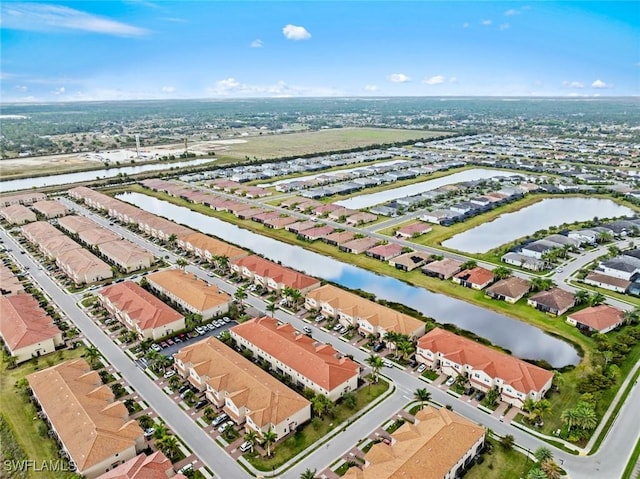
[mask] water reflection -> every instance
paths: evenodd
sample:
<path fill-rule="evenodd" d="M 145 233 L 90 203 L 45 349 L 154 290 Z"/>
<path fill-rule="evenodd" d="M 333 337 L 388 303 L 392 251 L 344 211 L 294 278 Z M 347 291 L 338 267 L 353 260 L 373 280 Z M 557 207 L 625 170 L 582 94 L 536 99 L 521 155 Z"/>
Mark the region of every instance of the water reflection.
<path fill-rule="evenodd" d="M 0 182 L 0 191 L 4 192 L 67 184 L 105 178 L 111 178 L 123 174 L 131 175 L 151 171 L 156 171 L 189 166 L 195 166 L 216 160 L 209 158 L 177 162 L 153 164 L 104 169 L 82 172 L 44 176 L 40 177 L 10 180 Z"/>
<path fill-rule="evenodd" d="M 140 193 L 125 193 L 116 196 L 145 210 L 250 249 L 270 259 L 353 289 L 358 288 L 374 293 L 377 297 L 407 305 L 442 323 L 452 323 L 488 339 L 494 343 L 510 350 L 516 356 L 533 359 L 544 359 L 555 367 L 578 363 L 579 358 L 575 350 L 567 343 L 551 336 L 532 326 L 462 301 L 406 284 L 394 278 L 376 274 L 309 251 L 256 234 L 225 222 Z"/>
<path fill-rule="evenodd" d="M 436 189 L 442 186 L 457 183 L 501 176 L 514 176 L 515 173 L 478 168 L 468 170 L 443 177 L 397 188 L 368 194 L 364 194 L 344 200 L 336 202 L 336 204 L 353 209 L 358 209 L 365 208 L 385 202 L 404 197 L 409 196 Z"/>
<path fill-rule="evenodd" d="M 617 204 L 613 200 L 592 198 L 579 198 L 557 198 L 545 199 L 535 204 L 512 213 L 503 214 L 490 223 L 486 223 L 454 236 L 442 243 L 445 247 L 472 253 L 484 253 L 492 249 L 521 237 L 529 235 L 539 230 L 567 223 L 589 220 L 596 216 L 600 218 L 609 218 L 634 215 L 633 210 Z"/>

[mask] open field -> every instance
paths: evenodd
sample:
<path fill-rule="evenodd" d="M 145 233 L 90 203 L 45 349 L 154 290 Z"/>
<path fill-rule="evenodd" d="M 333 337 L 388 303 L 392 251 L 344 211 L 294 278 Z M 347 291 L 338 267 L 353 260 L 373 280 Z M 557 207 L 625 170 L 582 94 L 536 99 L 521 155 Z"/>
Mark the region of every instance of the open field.
<path fill-rule="evenodd" d="M 34 420 L 36 412 L 34 407 L 25 396 L 20 393 L 16 387 L 17 382 L 31 373 L 51 366 L 66 360 L 78 358 L 86 351 L 81 347 L 76 349 L 60 351 L 25 363 L 14 369 L 8 369 L 4 354 L 0 366 L 0 413 L 4 416 L 12 431 L 14 437 L 23 450 L 27 459 L 34 460 L 38 463 L 49 460 L 55 460 L 59 458 L 57 444 L 45 434 L 43 437 L 40 433 L 45 423 L 38 419 Z M 78 476 L 74 474 L 43 470 L 45 471 L 30 471 L 29 477 L 41 479 L 64 479 Z"/>
<path fill-rule="evenodd" d="M 523 454 L 513 449 L 509 450 L 504 449 L 496 439 L 488 439 L 486 440 L 494 446 L 491 454 L 487 453 L 483 455 L 484 459 L 484 463 L 475 465 L 463 476 L 468 479 L 484 479 L 488 478 L 513 479 L 519 479 L 525 477 L 530 468 L 533 466 L 533 461 L 529 459 Z"/>
<path fill-rule="evenodd" d="M 216 153 L 222 156 L 229 156 L 242 159 L 246 157 L 264 159 L 318 153 L 362 147 L 378 144 L 400 142 L 446 135 L 449 133 L 420 130 L 411 130 L 376 128 L 344 128 L 342 129 L 331 129 L 307 132 L 251 137 L 246 137 L 239 142 L 224 144 L 224 149 Z"/>

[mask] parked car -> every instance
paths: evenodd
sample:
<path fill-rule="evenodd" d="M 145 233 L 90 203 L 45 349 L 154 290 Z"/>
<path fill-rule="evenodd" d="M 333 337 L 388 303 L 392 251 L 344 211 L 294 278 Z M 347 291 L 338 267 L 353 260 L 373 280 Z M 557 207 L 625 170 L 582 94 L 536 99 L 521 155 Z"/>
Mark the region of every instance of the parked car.
<path fill-rule="evenodd" d="M 152 437 L 155 432 L 155 428 L 149 428 L 144 431 L 144 437 L 148 439 Z"/>
<path fill-rule="evenodd" d="M 475 395 L 475 399 L 478 401 L 482 401 L 485 397 L 485 393 L 481 391 L 480 391 Z"/>
<path fill-rule="evenodd" d="M 321 322 L 324 318 L 324 316 L 320 315 L 319 315 L 315 317 L 314 321 L 317 322 Z"/>
<path fill-rule="evenodd" d="M 306 334 L 310 334 L 312 333 L 312 329 L 310 327 L 306 326 L 304 328 L 303 326 L 303 330 Z"/>
<path fill-rule="evenodd" d="M 467 395 L 471 397 L 475 394 L 476 390 L 472 387 L 469 388 L 465 390 L 465 395 Z"/>
<path fill-rule="evenodd" d="M 225 315 L 222 319 L 225 324 L 230 322 L 231 321 L 230 317 L 226 316 Z"/>
<path fill-rule="evenodd" d="M 162 348 L 160 345 L 156 344 L 152 344 L 151 347 L 152 350 L 158 352 L 159 352 L 163 349 Z"/>
<path fill-rule="evenodd" d="M 212 421 L 211 425 L 215 427 L 218 426 L 229 418 L 229 417 L 226 413 L 222 413 L 222 414 L 218 416 Z"/>
<path fill-rule="evenodd" d="M 338 323 L 333 327 L 333 331 L 337 331 L 341 328 L 344 327 L 339 323 Z"/>
<path fill-rule="evenodd" d="M 251 442 L 247 441 L 245 441 L 245 442 L 241 444 L 239 448 L 241 452 L 245 452 L 249 451 L 252 447 L 252 446 Z"/>
<path fill-rule="evenodd" d="M 197 410 L 201 409 L 207 405 L 208 403 L 208 401 L 206 400 L 200 400 L 197 404 L 196 402 L 195 409 Z"/>
<path fill-rule="evenodd" d="M 221 433 L 228 427 L 233 425 L 234 424 L 232 420 L 231 422 L 230 420 L 220 425 L 217 430 Z"/>
<path fill-rule="evenodd" d="M 421 374 L 425 371 L 427 366 L 425 364 L 421 364 L 417 369 L 417 372 Z"/>
<path fill-rule="evenodd" d="M 343 334 L 347 332 L 348 328 L 346 326 L 342 326 L 338 331 L 338 333 Z"/>
<path fill-rule="evenodd" d="M 167 344 L 169 345 L 173 345 L 174 343 L 174 341 L 173 340 L 169 338 L 169 339 L 166 340 Z"/>
<path fill-rule="evenodd" d="M 393 368 L 394 366 L 394 365 L 391 361 L 387 360 L 383 360 L 383 364 L 386 368 L 387 367 Z"/>
<path fill-rule="evenodd" d="M 165 372 L 164 377 L 165 378 L 167 379 L 175 375 L 177 373 L 173 370 L 169 370 Z"/>
<path fill-rule="evenodd" d="M 455 378 L 456 377 L 452 376 L 445 382 L 445 385 L 449 387 L 453 385 L 455 382 Z"/>
<path fill-rule="evenodd" d="M 177 391 L 181 394 L 182 394 L 191 389 L 191 387 L 187 385 L 186 385 L 182 387 Z"/>
<path fill-rule="evenodd" d="M 380 352 L 385 347 L 384 343 L 380 342 L 374 344 L 373 349 L 374 352 Z"/>

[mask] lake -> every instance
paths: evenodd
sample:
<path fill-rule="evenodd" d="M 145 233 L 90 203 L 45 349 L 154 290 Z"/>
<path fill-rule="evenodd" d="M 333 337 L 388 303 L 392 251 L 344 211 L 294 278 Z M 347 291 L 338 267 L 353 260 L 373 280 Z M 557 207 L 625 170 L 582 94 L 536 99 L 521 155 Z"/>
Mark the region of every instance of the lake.
<path fill-rule="evenodd" d="M 417 310 L 441 323 L 451 323 L 485 338 L 509 350 L 518 357 L 532 359 L 544 359 L 556 368 L 579 362 L 579 357 L 575 349 L 569 344 L 545 333 L 536 327 L 445 295 L 430 292 L 425 289 L 409 285 L 397 279 L 377 274 L 310 251 L 263 236 L 180 206 L 139 193 L 123 193 L 115 197 L 150 212 L 259 253 L 270 259 L 312 275 L 332 281 L 351 289 L 360 289 L 374 294 L 379 298 L 404 304 Z"/>
<path fill-rule="evenodd" d="M 374 193 L 360 195 L 347 199 L 335 202 L 338 205 L 353 209 L 359 209 L 366 208 L 400 198 L 414 195 L 428 191 L 434 190 L 442 186 L 463 182 L 502 176 L 513 176 L 517 174 L 510 172 L 498 171 L 480 168 L 475 168 L 439 178 L 409 185 L 397 188 L 390 189 Z"/>
<path fill-rule="evenodd" d="M 490 250 L 525 236 L 530 235 L 539 230 L 568 223 L 590 220 L 595 217 L 602 218 L 609 218 L 635 215 L 634 211 L 607 199 L 570 197 L 568 198 L 548 198 L 515 212 L 501 215 L 491 222 L 483 224 L 456 235 L 441 243 L 445 247 L 469 253 L 484 253 Z"/>
<path fill-rule="evenodd" d="M 143 165 L 112 168 L 64 174 L 12 180 L 0 181 L 0 191 L 2 192 L 22 190 L 41 187 L 68 184 L 99 179 L 116 177 L 119 173 L 130 175 L 151 171 L 158 171 L 173 168 L 178 168 L 190 166 L 195 166 L 215 161 L 215 157 L 206 159 L 200 159 L 166 163 L 160 163 Z"/>

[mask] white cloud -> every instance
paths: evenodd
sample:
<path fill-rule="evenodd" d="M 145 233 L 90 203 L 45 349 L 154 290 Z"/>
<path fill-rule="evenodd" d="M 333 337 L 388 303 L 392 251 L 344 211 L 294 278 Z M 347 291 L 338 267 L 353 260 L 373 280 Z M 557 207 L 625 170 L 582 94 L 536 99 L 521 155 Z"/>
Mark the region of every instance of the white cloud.
<path fill-rule="evenodd" d="M 446 81 L 445 77 L 441 75 L 437 75 L 429 78 L 424 78 L 423 83 L 430 85 L 435 85 L 444 83 Z"/>
<path fill-rule="evenodd" d="M 492 24 L 492 20 L 488 19 L 484 20 L 482 20 L 481 23 L 483 26 L 490 26 Z"/>
<path fill-rule="evenodd" d="M 253 48 L 261 48 L 263 45 L 263 41 L 259 39 L 256 39 L 250 43 L 250 47 Z"/>
<path fill-rule="evenodd" d="M 613 85 L 608 84 L 601 80 L 597 79 L 591 85 L 592 88 L 602 89 L 607 88 L 609 88 Z"/>
<path fill-rule="evenodd" d="M 563 87 L 575 89 L 580 89 L 584 88 L 584 84 L 580 82 L 576 81 L 563 81 L 562 83 Z"/>
<path fill-rule="evenodd" d="M 408 76 L 403 73 L 393 73 L 388 77 L 390 82 L 397 83 L 405 83 L 410 81 L 411 80 L 409 76 Z"/>
<path fill-rule="evenodd" d="M 176 91 L 176 87 L 172 86 L 163 86 L 160 90 L 164 93 L 173 93 Z"/>
<path fill-rule="evenodd" d="M 64 94 L 66 90 L 65 87 L 61 87 L 51 92 L 55 95 L 62 95 Z"/>
<path fill-rule="evenodd" d="M 127 37 L 144 35 L 149 32 L 145 29 L 78 10 L 63 6 L 32 3 L 4 3 L 1 8 L 2 28 L 32 31 L 62 31 L 67 30 L 88 32 Z"/>
<path fill-rule="evenodd" d="M 504 12 L 505 17 L 506 16 L 512 16 L 520 14 L 520 11 L 516 9 L 510 9 Z"/>
<path fill-rule="evenodd" d="M 15 88 L 17 91 L 24 92 L 28 91 L 28 87 L 23 85 L 16 85 Z"/>
<path fill-rule="evenodd" d="M 215 96 L 234 97 L 277 97 L 326 96 L 337 96 L 342 95 L 344 93 L 330 88 L 304 87 L 289 85 L 282 80 L 272 85 L 257 85 L 245 84 L 240 82 L 234 78 L 230 77 L 216 82 L 214 86 L 207 89 L 207 93 Z"/>
<path fill-rule="evenodd" d="M 290 40 L 306 40 L 311 38 L 311 34 L 302 26 L 298 26 L 290 24 L 287 24 L 282 30 L 285 37 Z"/>
<path fill-rule="evenodd" d="M 499 30 L 506 30 L 510 28 L 510 24 L 508 23 L 504 23 L 499 26 Z"/>
<path fill-rule="evenodd" d="M 378 87 L 375 85 L 365 85 L 364 88 L 365 91 L 368 92 L 374 92 L 378 91 Z"/>

